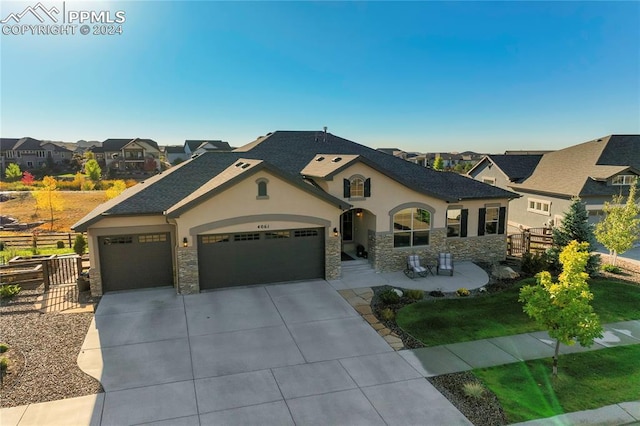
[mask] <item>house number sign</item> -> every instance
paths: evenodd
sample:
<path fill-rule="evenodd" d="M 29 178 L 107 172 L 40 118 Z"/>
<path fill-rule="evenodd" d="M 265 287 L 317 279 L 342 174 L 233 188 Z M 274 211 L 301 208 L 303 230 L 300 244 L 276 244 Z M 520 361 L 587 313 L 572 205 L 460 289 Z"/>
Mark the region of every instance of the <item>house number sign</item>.
<path fill-rule="evenodd" d="M 256 226 L 258 227 L 256 228 L 261 229 L 269 229 L 270 226 L 267 224 L 261 224 Z"/>

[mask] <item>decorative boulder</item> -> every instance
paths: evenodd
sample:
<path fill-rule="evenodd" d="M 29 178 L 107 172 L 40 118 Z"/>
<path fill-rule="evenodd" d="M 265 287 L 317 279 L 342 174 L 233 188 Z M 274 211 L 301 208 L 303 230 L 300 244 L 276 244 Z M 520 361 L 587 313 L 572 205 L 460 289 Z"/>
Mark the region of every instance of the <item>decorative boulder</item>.
<path fill-rule="evenodd" d="M 492 269 L 492 276 L 497 279 L 502 280 L 511 279 L 515 279 L 519 278 L 519 274 L 509 267 L 507 266 L 495 265 Z"/>
<path fill-rule="evenodd" d="M 393 291 L 400 297 L 404 296 L 403 295 L 403 291 L 399 289 L 394 288 Z"/>

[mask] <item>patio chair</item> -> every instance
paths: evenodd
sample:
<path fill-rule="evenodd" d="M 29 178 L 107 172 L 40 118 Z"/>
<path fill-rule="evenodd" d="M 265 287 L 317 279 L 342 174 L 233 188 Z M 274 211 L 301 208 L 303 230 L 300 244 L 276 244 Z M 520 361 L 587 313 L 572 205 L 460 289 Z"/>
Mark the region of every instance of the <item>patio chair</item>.
<path fill-rule="evenodd" d="M 418 275 L 422 277 L 427 277 L 427 268 L 423 267 L 420 263 L 419 256 L 417 255 L 409 255 L 407 261 L 407 267 L 404 272 L 409 277 L 413 279 Z"/>
<path fill-rule="evenodd" d="M 451 253 L 439 253 L 438 256 L 436 270 L 436 274 L 440 274 L 440 270 L 450 271 L 449 272 L 452 277 L 454 271 L 453 258 Z"/>

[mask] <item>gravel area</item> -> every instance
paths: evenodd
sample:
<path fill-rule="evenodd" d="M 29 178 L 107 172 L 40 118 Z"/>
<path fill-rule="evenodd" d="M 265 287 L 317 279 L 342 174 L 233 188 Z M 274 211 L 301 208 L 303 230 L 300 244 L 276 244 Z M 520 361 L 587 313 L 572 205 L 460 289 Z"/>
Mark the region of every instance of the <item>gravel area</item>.
<path fill-rule="evenodd" d="M 3 301 L 0 305 L 0 338 L 3 343 L 7 343 L 11 348 L 10 367 L 9 374 L 5 378 L 0 397 L 0 407 L 8 407 L 43 402 L 104 392 L 101 384 L 95 379 L 82 372 L 77 365 L 77 357 L 93 316 L 91 313 L 70 314 L 52 313 L 44 314 L 36 310 L 33 305 L 42 290 L 23 290 L 10 301 Z"/>

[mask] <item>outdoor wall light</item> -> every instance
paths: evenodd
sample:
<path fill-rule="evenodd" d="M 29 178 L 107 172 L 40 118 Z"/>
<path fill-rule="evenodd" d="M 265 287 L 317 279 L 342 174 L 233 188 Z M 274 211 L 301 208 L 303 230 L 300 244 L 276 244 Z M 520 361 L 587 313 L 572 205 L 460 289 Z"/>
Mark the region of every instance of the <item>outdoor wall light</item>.
<path fill-rule="evenodd" d="M 362 217 L 362 213 L 363 215 L 362 209 L 357 209 L 356 212 L 356 216 L 358 217 Z"/>
<path fill-rule="evenodd" d="M 185 237 L 183 239 L 183 247 L 188 247 L 188 239 L 189 238 Z"/>
<path fill-rule="evenodd" d="M 334 227 L 333 232 L 335 237 L 339 236 L 338 235 L 338 231 L 336 227 Z"/>

